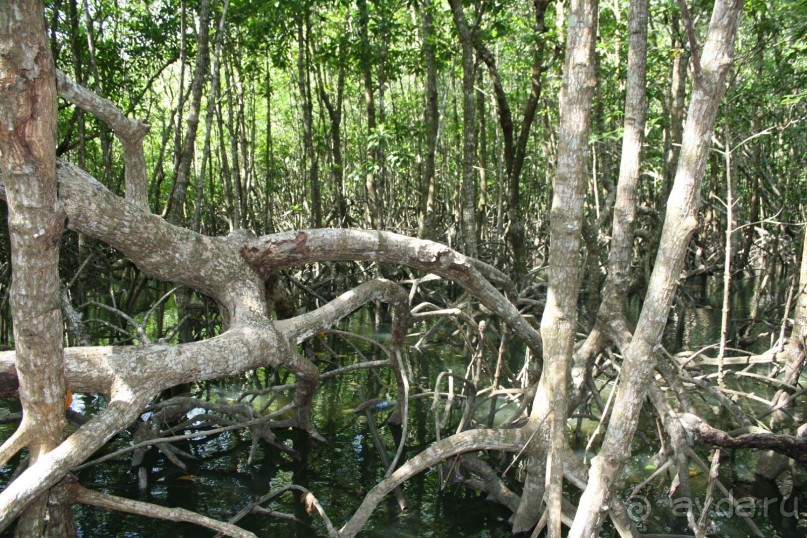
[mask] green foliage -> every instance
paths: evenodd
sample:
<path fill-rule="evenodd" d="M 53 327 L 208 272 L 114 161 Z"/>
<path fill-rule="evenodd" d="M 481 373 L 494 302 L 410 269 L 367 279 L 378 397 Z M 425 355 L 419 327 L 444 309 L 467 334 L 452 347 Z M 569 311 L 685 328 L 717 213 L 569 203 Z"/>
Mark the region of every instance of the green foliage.
<path fill-rule="evenodd" d="M 435 159 L 435 239 L 453 241 L 462 148 L 461 65 L 452 15 L 445 3 L 408 0 L 330 0 L 323 2 L 280 0 L 231 0 L 225 22 L 220 74 L 208 66 L 186 211 L 188 217 L 198 208 L 204 233 L 227 233 L 234 192 L 224 182 L 238 180 L 245 225 L 259 232 L 310 225 L 310 167 L 303 158 L 303 134 L 297 66 L 298 27 L 308 24 L 304 68 L 309 79 L 314 123 L 313 134 L 325 214 L 337 205 L 336 170 L 342 174 L 342 190 L 352 226 L 366 226 L 367 181 L 374 182 L 391 227 L 409 234 L 416 229 L 426 154 L 425 69 L 422 10 L 432 15 L 434 30 L 429 43 L 436 54 L 439 134 Z M 172 0 L 88 0 L 89 14 L 81 0 L 48 1 L 45 8 L 58 67 L 120 106 L 128 115 L 145 119 L 152 127 L 145 143 L 151 208 L 161 214 L 172 192 L 177 144 L 185 136 L 188 111 L 187 95 L 196 57 L 199 0 Z M 746 219 L 755 177 L 764 177 L 761 213 L 796 222 L 804 215 L 803 131 L 807 13 L 806 0 L 747 0 L 726 112 L 734 143 L 770 130 L 737 151 L 739 216 Z M 512 0 L 466 4 L 466 15 L 475 28 L 475 37 L 492 51 L 510 105 L 516 136 L 529 89 L 535 44 L 545 46 L 541 93 L 525 159 L 520 201 L 536 253 L 546 246 L 546 216 L 554 163 L 566 14 L 555 1 L 548 4 L 544 31 L 537 31 L 531 4 Z M 600 207 L 607 200 L 617 176 L 623 130 L 629 1 L 601 3 L 597 49 L 597 96 L 591 141 Z M 648 105 L 641 202 L 647 208 L 663 207 L 665 159 L 670 147 L 670 66 L 689 49 L 674 0 L 652 0 L 650 6 L 647 97 Z M 484 167 L 488 213 L 480 218 L 480 235 L 490 242 L 490 256 L 506 269 L 507 255 L 496 236 L 507 226 L 507 216 L 490 209 L 508 196 L 500 121 L 487 69 L 480 61 L 476 95 L 484 104 L 477 129 L 478 180 Z M 124 170 L 120 145 L 97 119 L 64 105 L 59 109 L 60 157 L 76 161 L 83 159 L 89 172 L 121 194 Z M 133 296 L 121 275 L 89 280 L 86 298 L 100 301 Z M 341 113 L 339 128 L 341 167 L 336 166 L 330 117 L 322 95 Z M 711 2 L 691 3 L 697 36 L 702 36 Z M 76 243 L 63 260 L 63 272 L 69 279 L 84 260 Z M 211 57 L 223 11 L 223 0 L 211 0 Z M 200 177 L 207 113 L 213 107 L 205 177 Z M 125 306 L 138 316 L 157 293 L 152 292 Z M 377 128 L 368 130 L 367 89 L 374 98 Z M 211 100 L 212 76 L 220 76 L 220 96 Z M 173 309 L 166 307 L 162 327 L 175 323 Z M 180 59 L 182 17 L 186 24 L 184 56 Z M 339 75 L 345 76 L 342 103 L 337 99 Z M 114 265 L 114 254 L 105 252 L 105 267 Z M 149 337 L 157 333 L 153 318 L 148 323 Z M 649 219 L 639 225 L 654 228 L 659 220 Z M 364 70 L 369 67 L 370 85 L 365 87 Z M 717 177 L 721 177 L 723 165 L 715 160 Z"/>

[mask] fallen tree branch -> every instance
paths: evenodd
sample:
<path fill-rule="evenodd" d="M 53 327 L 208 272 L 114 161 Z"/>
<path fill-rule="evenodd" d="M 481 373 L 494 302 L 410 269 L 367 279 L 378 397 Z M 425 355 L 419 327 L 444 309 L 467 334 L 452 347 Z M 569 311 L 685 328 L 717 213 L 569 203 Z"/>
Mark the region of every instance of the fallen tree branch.
<path fill-rule="evenodd" d="M 776 434 L 764 432 L 743 434 L 735 437 L 726 432 L 712 427 L 702 419 L 694 414 L 685 413 L 678 416 L 683 427 L 691 436 L 694 441 L 722 448 L 748 448 L 770 450 L 783 454 L 799 462 L 807 462 L 807 437 Z"/>

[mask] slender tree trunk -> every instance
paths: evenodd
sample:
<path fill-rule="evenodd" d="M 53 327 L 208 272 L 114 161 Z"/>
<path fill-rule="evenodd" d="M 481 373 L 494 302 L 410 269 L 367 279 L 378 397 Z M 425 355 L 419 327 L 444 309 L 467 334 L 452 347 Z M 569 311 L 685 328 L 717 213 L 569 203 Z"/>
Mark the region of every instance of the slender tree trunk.
<path fill-rule="evenodd" d="M 550 538 L 560 538 L 563 471 L 563 455 L 566 444 L 566 417 L 568 405 L 568 386 L 577 320 L 577 307 L 579 252 L 589 154 L 588 143 L 591 127 L 591 112 L 595 85 L 594 52 L 597 24 L 597 0 L 573 0 L 569 5 L 566 56 L 563 74 L 557 166 L 553 187 L 553 198 L 550 219 L 550 244 L 547 304 L 541 322 L 544 355 L 543 388 L 538 390 L 529 421 L 540 422 L 546 415 L 550 425 L 550 444 L 546 461 L 541 450 L 532 450 L 528 462 L 528 473 L 542 475 L 535 471 L 546 465 L 546 488 L 543 496 L 547 512 L 547 533 Z M 527 477 L 521 503 L 514 522 L 514 532 L 523 532 L 536 525 L 542 485 Z"/>
<path fill-rule="evenodd" d="M 486 228 L 485 226 L 488 207 L 488 187 L 487 166 L 488 162 L 487 149 L 487 119 L 485 95 L 480 91 L 476 99 L 477 113 L 477 120 L 478 130 L 476 134 L 477 142 L 477 158 L 479 174 L 479 181 L 478 198 L 476 212 L 476 236 L 481 243 L 485 241 Z M 479 70 L 478 75 L 478 87 L 483 87 L 483 71 Z"/>
<path fill-rule="evenodd" d="M 239 98 L 235 82 L 235 76 L 231 71 L 232 62 L 224 62 L 224 76 L 225 86 L 229 89 L 227 101 L 227 120 L 225 126 L 228 134 L 231 166 L 232 196 L 233 217 L 230 225 L 232 229 L 237 230 L 242 228 L 241 224 L 244 218 L 242 201 L 243 197 L 241 166 L 241 161 L 238 149 L 238 140 L 240 127 L 238 123 L 237 112 L 234 112 L 233 101 Z"/>
<path fill-rule="evenodd" d="M 95 26 L 87 0 L 83 0 L 83 10 L 88 49 L 89 70 L 92 75 L 92 83 L 90 87 L 98 94 L 102 94 L 101 79 L 96 60 L 96 43 Z M 112 142 L 110 130 L 105 124 L 101 124 L 99 136 L 102 150 L 103 176 L 105 181 L 111 182 L 112 178 Z"/>
<path fill-rule="evenodd" d="M 208 63 L 209 24 L 210 18 L 210 0 L 201 0 L 199 8 L 199 23 L 198 50 L 192 83 L 190 109 L 187 120 L 187 128 L 176 163 L 174 183 L 172 188 L 170 200 L 166 212 L 166 219 L 173 224 L 182 224 L 185 220 L 185 202 L 195 150 L 195 144 L 198 127 L 202 93 L 204 87 Z"/>
<path fill-rule="evenodd" d="M 266 171 L 265 186 L 265 192 L 266 204 L 264 220 L 265 233 L 270 233 L 274 232 L 273 211 L 273 195 L 275 191 L 275 158 L 272 125 L 272 98 L 273 92 L 270 57 L 267 51 L 266 66 L 266 135 L 265 166 Z"/>
<path fill-rule="evenodd" d="M 346 69 L 344 62 L 343 47 L 340 46 L 340 64 L 337 77 L 337 84 L 335 102 L 332 101 L 327 92 L 318 71 L 320 100 L 327 111 L 330 122 L 330 131 L 333 161 L 332 170 L 334 196 L 336 204 L 335 213 L 338 228 L 348 226 L 348 212 L 344 189 L 344 163 L 342 151 L 342 122 L 343 102 L 346 74 Z"/>
<path fill-rule="evenodd" d="M 673 10 L 670 21 L 670 31 L 672 35 L 672 47 L 674 55 L 670 73 L 670 92 L 667 99 L 667 105 L 669 117 L 666 132 L 667 143 L 665 149 L 664 174 L 664 187 L 659 206 L 662 207 L 670 193 L 680 152 L 681 139 L 683 128 L 688 61 L 690 56 L 689 52 L 685 47 L 681 37 L 680 19 L 677 11 Z"/>
<path fill-rule="evenodd" d="M 364 88 L 365 103 L 367 118 L 367 134 L 368 138 L 376 134 L 377 124 L 372 72 L 373 56 L 369 38 L 369 16 L 366 0 L 357 0 L 359 32 L 362 45 L 360 53 Z M 365 169 L 365 186 L 367 197 L 367 201 L 369 222 L 372 229 L 380 229 L 381 223 L 381 210 L 378 197 L 378 189 L 375 168 L 377 164 L 375 158 L 376 152 L 368 149 Z"/>
<path fill-rule="evenodd" d="M 65 393 L 59 270 L 59 249 L 64 217 L 57 195 L 55 142 L 58 130 L 55 67 L 46 35 L 42 2 L 26 0 L 6 0 L 0 4 L 0 157 L 0 175 L 5 183 L 13 276 L 10 292 L 20 398 L 24 418 L 11 439 L 18 438 L 28 447 L 30 465 L 35 464 L 63 440 Z M 17 527 L 17 537 L 38 537 L 48 532 L 48 527 L 61 528 L 72 512 L 65 506 L 48 507 L 46 493 L 41 495 L 23 513 Z"/>
<path fill-rule="evenodd" d="M 297 72 L 300 99 L 303 117 L 304 161 L 308 165 L 307 174 L 310 191 L 311 207 L 311 224 L 316 228 L 322 227 L 322 206 L 319 179 L 319 170 L 313 135 L 313 101 L 311 97 L 311 89 L 308 65 L 309 22 L 307 12 L 298 22 L 298 37 Z"/>
<path fill-rule="evenodd" d="M 475 173 L 474 166 L 476 154 L 475 126 L 475 97 L 476 91 L 474 86 L 476 67 L 474 55 L 472 31 L 467 22 L 461 0 L 449 0 L 462 52 L 463 75 L 462 80 L 463 108 L 463 141 L 462 178 L 460 184 L 460 207 L 461 211 L 460 220 L 461 238 L 465 254 L 472 257 L 477 257 L 477 246 L 475 218 Z"/>
<path fill-rule="evenodd" d="M 432 0 L 423 0 L 420 5 L 422 22 L 422 51 L 426 68 L 426 79 L 424 113 L 425 132 L 426 136 L 423 174 L 421 178 L 419 198 L 418 231 L 418 239 L 434 239 L 433 221 L 434 217 L 435 173 L 435 166 L 439 119 L 437 81 L 437 68 L 436 61 L 434 23 L 432 11 L 435 9 Z"/>
<path fill-rule="evenodd" d="M 191 86 L 190 107 L 187 119 L 187 129 L 180 149 L 175 162 L 174 181 L 165 214 L 168 222 L 180 226 L 185 224 L 185 203 L 195 151 L 195 143 L 197 134 L 202 95 L 208 66 L 208 53 L 210 14 L 210 0 L 201 0 L 199 7 L 199 24 L 198 49 Z M 190 290 L 180 287 L 175 293 L 174 297 L 177 307 L 179 321 L 187 317 L 190 300 Z M 186 322 L 180 326 L 179 337 L 182 343 L 193 341 L 193 336 L 190 323 Z"/>
<path fill-rule="evenodd" d="M 747 266 L 756 231 L 755 223 L 759 220 L 761 196 L 760 177 L 763 173 L 762 166 L 762 137 L 758 137 L 753 141 L 752 150 L 753 172 L 750 177 L 751 184 L 750 188 L 751 194 L 750 206 L 748 210 L 748 221 L 749 225 L 745 230 L 741 258 L 738 264 L 739 269 L 745 271 Z M 764 72 L 764 65 L 765 35 L 762 22 L 758 19 L 755 23 L 756 29 L 756 43 L 754 59 L 758 80 L 763 80 Z M 764 96 L 760 94 L 756 96 L 757 101 L 752 122 L 752 134 L 761 133 L 762 127 Z"/>
<path fill-rule="evenodd" d="M 602 508 L 607 506 L 616 488 L 616 477 L 620 475 L 630 454 L 630 442 L 635 431 L 647 387 L 651 379 L 653 363 L 652 357 L 660 342 L 690 239 L 697 225 L 697 214 L 700 198 L 700 189 L 720 101 L 725 92 L 726 77 L 731 65 L 734 41 L 743 5 L 743 0 L 716 0 L 702 56 L 693 52 L 695 79 L 675 181 L 670 196 L 660 245 L 645 302 L 631 344 L 625 349 L 619 389 L 604 440 L 599 453 L 592 461 L 588 484 L 579 503 L 579 509 L 569 534 L 571 538 L 586 538 L 598 534 L 604 515 Z"/>
<path fill-rule="evenodd" d="M 204 203 L 204 185 L 207 169 L 207 165 L 211 152 L 211 134 L 214 121 L 214 115 L 220 91 L 219 67 L 227 13 L 229 6 L 229 0 L 225 0 L 217 29 L 212 67 L 211 86 L 211 92 L 209 98 L 210 105 L 206 109 L 205 126 L 200 174 L 197 183 L 197 197 L 193 213 L 191 229 L 201 232 L 202 207 Z"/>
<path fill-rule="evenodd" d="M 618 342 L 626 340 L 629 329 L 625 315 L 625 303 L 631 279 L 631 262 L 633 249 L 643 142 L 646 117 L 647 26 L 648 22 L 648 0 L 632 0 L 629 17 L 629 39 L 624 128 L 620 168 L 612 219 L 612 228 L 606 280 L 602 293 L 602 300 L 597 311 L 595 325 L 575 355 L 572 376 L 573 389 L 577 399 L 585 388 L 587 374 L 592 363 L 608 340 Z"/>
<path fill-rule="evenodd" d="M 543 36 L 546 30 L 545 16 L 550 0 L 532 0 L 535 37 L 536 41 L 535 45 L 530 82 L 530 92 L 527 98 L 517 138 L 515 134 L 511 108 L 498 69 L 495 57 L 485 44 L 479 39 L 474 39 L 474 44 L 481 60 L 486 64 L 493 86 L 500 128 L 502 132 L 503 148 L 508 188 L 507 208 L 509 220 L 509 225 L 506 238 L 512 252 L 514 271 L 514 278 L 517 282 L 527 274 L 527 258 L 525 228 L 522 207 L 523 203 L 520 179 L 530 134 L 542 88 L 541 77 L 542 77 L 545 46 Z"/>

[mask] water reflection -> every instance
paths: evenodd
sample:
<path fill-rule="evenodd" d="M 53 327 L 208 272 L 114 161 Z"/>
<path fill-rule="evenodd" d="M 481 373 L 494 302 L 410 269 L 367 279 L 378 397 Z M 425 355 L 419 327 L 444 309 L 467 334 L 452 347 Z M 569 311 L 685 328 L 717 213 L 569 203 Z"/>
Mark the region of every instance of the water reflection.
<path fill-rule="evenodd" d="M 186 471 L 172 466 L 157 450 L 149 450 L 146 460 L 150 489 L 142 496 L 128 456 L 78 472 L 81 483 L 92 489 L 164 505 L 187 508 L 224 521 L 271 490 L 291 484 L 301 485 L 314 493 L 338 528 L 355 510 L 368 490 L 385 475 L 365 418 L 350 411 L 361 403 L 356 387 L 376 385 L 383 397 L 394 397 L 395 382 L 389 372 L 370 373 L 362 371 L 323 382 L 314 405 L 315 425 L 327 443 L 312 442 L 307 436 L 295 431 L 277 431 L 278 440 L 300 452 L 300 461 L 269 447 L 259 446 L 253 464 L 249 464 L 250 432 L 236 431 L 187 441 L 180 447 L 194 455 Z M 401 513 L 392 494 L 374 512 L 361 536 L 369 537 L 461 536 L 510 537 L 509 512 L 471 491 L 451 485 L 441 490 L 438 472 L 429 469 L 402 487 L 410 510 Z M 768 536 L 807 536 L 801 519 L 795 518 L 800 500 L 807 508 L 807 499 L 789 499 L 781 493 L 792 490 L 788 475 L 776 482 L 764 481 L 755 476 L 756 457 L 751 450 L 726 451 L 719 475 L 737 498 L 753 497 L 755 503 L 769 502 L 770 511 L 753 513 L 756 522 Z M 76 511 L 79 536 L 185 537 L 210 536 L 211 532 L 189 524 L 165 522 L 78 505 Z M 679 301 L 665 336 L 665 345 L 673 352 L 683 348 L 694 349 L 717 341 L 720 328 L 719 298 L 703 298 L 701 289 L 688 290 L 692 300 Z M 254 514 L 238 523 L 260 536 L 324 536 L 323 522 L 307 515 L 295 492 L 276 498 L 271 508 L 299 519 L 299 523 Z M 686 522 L 679 512 L 680 502 L 667 496 L 672 477 L 667 471 L 640 492 L 647 505 L 641 524 L 648 533 L 686 534 Z M 649 414 L 642 419 L 624 481 L 623 497 L 658 469 L 656 420 Z M 461 350 L 444 345 L 426 349 L 412 360 L 414 378 L 430 389 L 438 372 L 450 368 L 459 373 L 467 367 Z M 412 400 L 406 459 L 434 442 L 429 400 Z M 233 401 L 248 384 L 243 378 L 196 387 L 198 393 L 216 401 Z M 716 523 L 715 534 L 722 536 L 746 536 L 749 530 L 735 514 L 718 506 L 712 513 Z M 748 311 L 751 289 L 749 285 L 732 295 L 732 334 L 737 334 Z M 774 390 L 750 378 L 728 377 L 734 388 L 770 398 Z M 92 395 L 76 395 L 71 408 L 92 415 L 105 407 L 103 399 Z M 694 505 L 702 504 L 708 474 L 694 465 L 690 470 Z M 692 394 L 693 402 L 705 416 L 720 418 L 717 405 L 696 391 Z M 584 417 L 576 447 L 580 456 L 597 423 Z M 131 445 L 131 436 L 124 431 L 97 455 Z M 388 452 L 393 453 L 397 442 L 390 428 L 382 426 L 379 430 Z M 764 404 L 745 398 L 738 403 L 751 414 L 764 408 Z M 516 407 L 502 398 L 497 403 L 497 421 Z M 511 370 L 519 371 L 523 354 L 515 349 L 509 357 Z M 19 458 L 0 470 L 0 479 L 5 484 Z M 483 402 L 476 411 L 476 417 L 488 417 L 490 403 Z M 251 401 L 257 411 L 269 402 L 267 395 Z M 14 425 L 0 425 L 0 438 L 12 433 Z M 8 411 L 18 410 L 18 402 L 6 401 L 1 404 Z M 344 360 L 355 360 L 350 349 L 338 349 Z M 377 421 L 383 424 L 390 411 L 379 411 Z M 269 409 L 276 409 L 286 401 L 274 401 Z M 260 384 L 266 385 L 268 376 L 261 373 Z M 760 323 L 758 332 L 771 330 Z M 604 535 L 613 535 L 613 529 L 606 528 Z M 571 431 L 578 423 L 570 420 Z M 793 420 L 804 421 L 800 413 Z M 768 347 L 765 338 L 759 346 Z"/>

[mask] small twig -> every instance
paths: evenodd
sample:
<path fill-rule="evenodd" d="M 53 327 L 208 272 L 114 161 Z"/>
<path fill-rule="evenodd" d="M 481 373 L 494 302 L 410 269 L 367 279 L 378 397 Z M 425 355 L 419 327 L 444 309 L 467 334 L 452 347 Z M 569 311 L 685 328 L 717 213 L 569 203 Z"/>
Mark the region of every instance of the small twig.
<path fill-rule="evenodd" d="M 706 495 L 700 519 L 696 531 L 696 536 L 701 537 L 706 537 L 706 525 L 708 521 L 708 516 L 713 500 L 713 492 L 715 481 L 717 480 L 719 473 L 721 449 L 717 448 L 714 452 L 712 458 L 712 464 L 709 473 Z"/>

